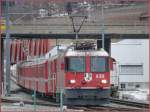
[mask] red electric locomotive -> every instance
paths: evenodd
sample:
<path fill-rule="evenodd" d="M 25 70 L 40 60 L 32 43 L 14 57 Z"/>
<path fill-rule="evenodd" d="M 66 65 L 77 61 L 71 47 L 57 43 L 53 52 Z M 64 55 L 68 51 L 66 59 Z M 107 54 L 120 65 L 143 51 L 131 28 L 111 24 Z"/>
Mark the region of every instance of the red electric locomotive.
<path fill-rule="evenodd" d="M 31 90 L 36 89 L 36 91 L 40 93 L 44 93 L 46 95 L 51 96 L 57 100 L 58 101 L 60 97 L 60 91 L 63 90 L 63 99 L 65 104 L 68 105 L 99 105 L 103 103 L 107 103 L 110 95 L 110 72 L 112 68 L 112 59 L 106 51 L 102 50 L 86 49 L 82 50 L 81 48 L 77 50 L 77 47 L 61 48 L 63 47 L 57 47 L 53 49 L 42 58 L 38 58 L 22 62 L 17 65 L 17 73 L 18 84 L 23 87 Z"/>

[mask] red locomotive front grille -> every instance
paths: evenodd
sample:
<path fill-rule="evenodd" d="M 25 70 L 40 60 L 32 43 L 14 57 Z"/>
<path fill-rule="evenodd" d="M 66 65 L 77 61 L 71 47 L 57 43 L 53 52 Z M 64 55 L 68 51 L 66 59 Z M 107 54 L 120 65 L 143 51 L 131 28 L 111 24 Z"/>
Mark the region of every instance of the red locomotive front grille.
<path fill-rule="evenodd" d="M 110 83 L 109 72 L 105 73 L 106 74 L 102 73 L 90 73 L 91 76 L 92 74 L 91 78 L 88 79 L 88 76 L 85 75 L 85 73 L 79 73 L 71 72 L 67 72 L 65 78 L 66 76 L 65 86 L 68 88 L 88 88 L 86 89 L 91 88 L 105 88 L 110 86 Z M 102 80 L 106 80 L 108 82 L 106 83 L 102 83 Z"/>

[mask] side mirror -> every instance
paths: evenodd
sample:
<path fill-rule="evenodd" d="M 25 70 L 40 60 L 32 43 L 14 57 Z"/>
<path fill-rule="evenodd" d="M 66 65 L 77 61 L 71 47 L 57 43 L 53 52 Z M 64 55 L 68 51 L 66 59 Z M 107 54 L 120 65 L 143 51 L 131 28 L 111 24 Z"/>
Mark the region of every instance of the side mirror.
<path fill-rule="evenodd" d="M 115 59 L 111 58 L 109 58 L 109 66 L 110 70 L 111 70 L 115 69 L 113 68 L 115 61 L 116 63 Z"/>

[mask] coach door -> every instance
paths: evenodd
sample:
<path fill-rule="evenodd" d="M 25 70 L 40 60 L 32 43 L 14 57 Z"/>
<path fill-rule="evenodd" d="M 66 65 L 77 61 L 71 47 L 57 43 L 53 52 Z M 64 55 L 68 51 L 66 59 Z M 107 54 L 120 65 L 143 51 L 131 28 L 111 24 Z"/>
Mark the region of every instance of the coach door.
<path fill-rule="evenodd" d="M 53 97 L 55 97 L 56 93 L 55 95 L 56 91 L 56 82 L 57 70 L 57 60 L 55 58 L 54 63 L 54 68 L 53 81 Z"/>
<path fill-rule="evenodd" d="M 49 91 L 52 96 L 55 97 L 56 89 L 56 82 L 57 68 L 57 63 L 56 58 L 55 60 L 51 60 L 50 62 L 50 66 L 49 79 Z"/>

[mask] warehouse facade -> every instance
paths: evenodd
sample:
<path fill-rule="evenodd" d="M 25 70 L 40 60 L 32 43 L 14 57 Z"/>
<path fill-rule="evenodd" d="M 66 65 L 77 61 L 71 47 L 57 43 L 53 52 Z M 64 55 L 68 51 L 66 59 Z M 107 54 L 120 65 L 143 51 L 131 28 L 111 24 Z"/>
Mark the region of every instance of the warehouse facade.
<path fill-rule="evenodd" d="M 118 42 L 114 43 L 111 44 L 111 53 L 112 57 L 116 59 L 117 63 L 117 72 L 119 76 L 119 87 L 122 89 L 127 89 L 144 88 L 148 88 L 149 74 L 149 52 L 148 47 L 149 49 L 149 43 L 148 39 L 125 39 L 127 40 L 122 40 Z"/>

